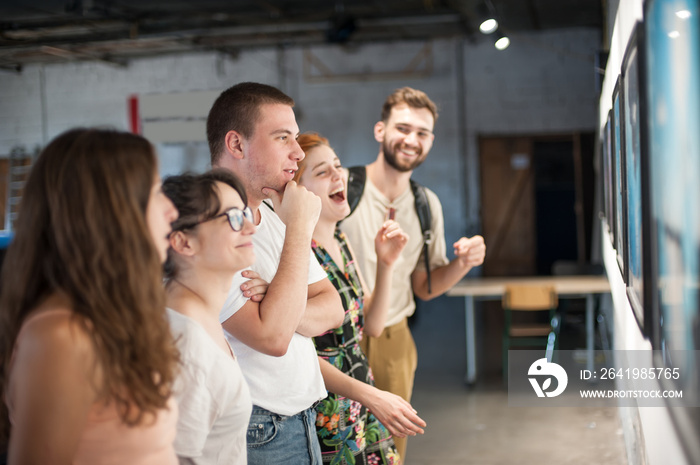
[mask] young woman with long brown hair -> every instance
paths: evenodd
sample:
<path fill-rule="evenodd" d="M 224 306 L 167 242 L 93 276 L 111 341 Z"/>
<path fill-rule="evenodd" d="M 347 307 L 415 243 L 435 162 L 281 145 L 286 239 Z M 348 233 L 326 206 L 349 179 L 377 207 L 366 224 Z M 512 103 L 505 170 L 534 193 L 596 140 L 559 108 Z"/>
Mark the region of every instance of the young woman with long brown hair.
<path fill-rule="evenodd" d="M 161 190 L 156 158 L 152 146 L 141 136 L 109 130 L 75 129 L 58 136 L 40 153 L 26 184 L 13 239 L 3 265 L 0 298 L 0 386 L 6 410 L 0 419 L 9 444 L 8 459 L 9 464 L 178 464 L 173 448 L 177 410 L 170 394 L 178 356 L 166 319 L 161 266 L 166 257 L 171 222 L 177 218 L 177 211 Z"/>

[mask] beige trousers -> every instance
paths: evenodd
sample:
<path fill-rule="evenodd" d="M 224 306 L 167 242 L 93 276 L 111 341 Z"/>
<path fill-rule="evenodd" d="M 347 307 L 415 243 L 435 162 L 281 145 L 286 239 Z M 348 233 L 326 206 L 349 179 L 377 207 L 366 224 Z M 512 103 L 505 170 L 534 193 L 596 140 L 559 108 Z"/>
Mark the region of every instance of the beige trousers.
<path fill-rule="evenodd" d="M 406 320 L 385 328 L 380 336 L 376 338 L 365 336 L 360 344 L 368 359 L 374 377 L 376 388 L 391 392 L 410 402 L 412 393 L 417 362 L 417 353 L 415 344 Z M 407 438 L 393 438 L 403 463 L 405 462 Z"/>

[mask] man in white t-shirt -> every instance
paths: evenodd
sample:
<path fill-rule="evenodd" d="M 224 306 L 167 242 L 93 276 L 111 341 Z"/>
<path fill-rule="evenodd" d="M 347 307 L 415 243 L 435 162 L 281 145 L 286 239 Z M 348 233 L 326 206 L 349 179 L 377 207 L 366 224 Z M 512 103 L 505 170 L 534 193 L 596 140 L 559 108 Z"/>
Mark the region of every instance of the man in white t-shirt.
<path fill-rule="evenodd" d="M 247 434 L 248 464 L 322 464 L 315 428 L 315 403 L 327 396 L 314 346 L 310 338 L 342 324 L 344 312 L 337 292 L 310 252 L 311 237 L 322 206 L 319 198 L 291 181 L 304 154 L 295 140 L 299 132 L 293 111 L 294 101 L 275 87 L 254 83 L 241 83 L 223 92 L 213 105 L 206 122 L 213 167 L 232 170 L 243 181 L 258 230 L 252 239 L 257 260 L 251 268 L 271 284 L 262 302 L 251 301 L 243 283 L 247 280 L 239 274 L 234 280 L 220 318 L 250 388 L 253 410 Z"/>

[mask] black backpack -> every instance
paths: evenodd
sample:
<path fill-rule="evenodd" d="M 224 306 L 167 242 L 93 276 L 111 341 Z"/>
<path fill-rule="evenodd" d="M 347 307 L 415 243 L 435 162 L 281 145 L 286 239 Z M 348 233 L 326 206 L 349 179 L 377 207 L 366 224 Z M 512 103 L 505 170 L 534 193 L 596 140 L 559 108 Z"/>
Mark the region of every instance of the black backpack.
<path fill-rule="evenodd" d="M 411 189 L 415 199 L 415 208 L 420 224 L 423 237 L 423 254 L 427 275 L 428 293 L 432 293 L 431 286 L 430 264 L 428 246 L 432 239 L 432 234 L 430 229 L 431 223 L 431 212 L 424 186 L 421 185 L 411 179 L 410 182 Z M 355 166 L 349 168 L 347 191 L 347 198 L 350 208 L 350 215 L 354 212 L 362 196 L 365 187 L 366 179 L 366 166 Z"/>

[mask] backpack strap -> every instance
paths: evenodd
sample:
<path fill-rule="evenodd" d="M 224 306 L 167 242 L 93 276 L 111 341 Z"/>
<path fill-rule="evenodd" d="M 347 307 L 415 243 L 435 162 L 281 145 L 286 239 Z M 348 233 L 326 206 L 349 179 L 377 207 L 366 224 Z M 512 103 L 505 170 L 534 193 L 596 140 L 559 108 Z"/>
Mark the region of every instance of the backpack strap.
<path fill-rule="evenodd" d="M 354 212 L 363 194 L 366 181 L 366 166 L 355 166 L 348 169 L 347 198 L 350 208 L 350 212 L 349 216 Z"/>
<path fill-rule="evenodd" d="M 432 293 L 431 282 L 431 278 L 429 252 L 429 245 L 432 241 L 431 222 L 431 214 L 430 207 L 424 187 L 411 179 L 410 183 L 415 202 L 415 209 L 417 213 L 423 236 L 423 252 L 424 262 L 427 274 L 428 294 Z"/>
<path fill-rule="evenodd" d="M 423 251 L 424 261 L 427 273 L 428 293 L 432 293 L 431 283 L 430 264 L 428 245 L 432 242 L 431 221 L 431 214 L 430 207 L 424 187 L 411 179 L 410 184 L 415 201 L 415 208 L 420 224 L 424 242 L 423 247 Z M 366 182 L 366 166 L 355 166 L 348 169 L 347 198 L 350 208 L 350 212 L 349 216 L 354 212 L 363 194 Z"/>

